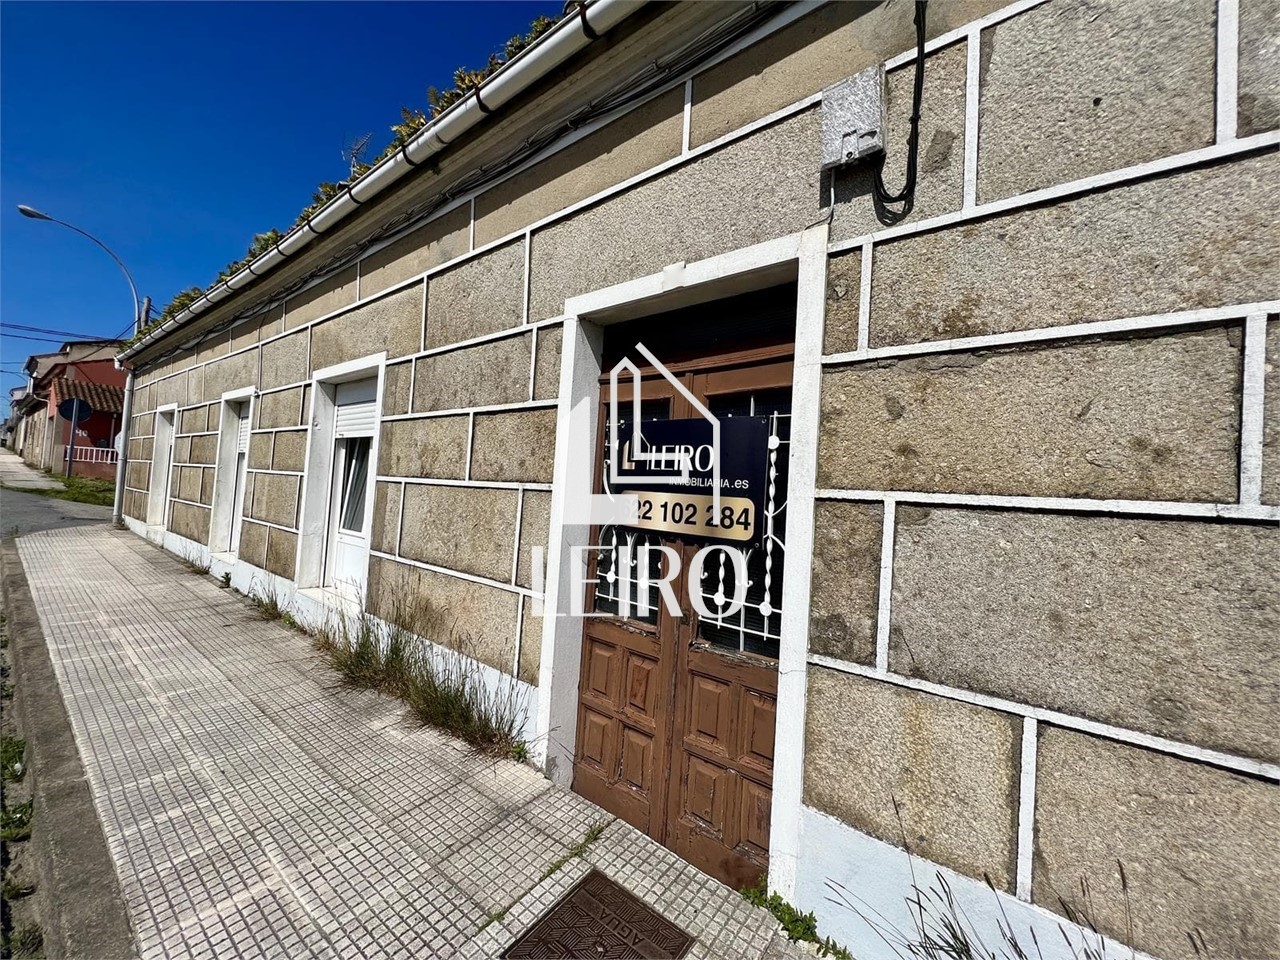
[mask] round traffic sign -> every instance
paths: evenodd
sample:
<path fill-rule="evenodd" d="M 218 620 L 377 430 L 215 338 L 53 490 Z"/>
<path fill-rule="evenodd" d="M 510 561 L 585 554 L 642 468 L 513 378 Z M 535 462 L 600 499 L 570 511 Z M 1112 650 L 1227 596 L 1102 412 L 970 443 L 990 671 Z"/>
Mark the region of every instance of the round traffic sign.
<path fill-rule="evenodd" d="M 77 424 L 82 423 L 90 417 L 94 412 L 88 403 L 78 398 L 67 398 L 58 404 L 57 411 L 60 417 Z"/>

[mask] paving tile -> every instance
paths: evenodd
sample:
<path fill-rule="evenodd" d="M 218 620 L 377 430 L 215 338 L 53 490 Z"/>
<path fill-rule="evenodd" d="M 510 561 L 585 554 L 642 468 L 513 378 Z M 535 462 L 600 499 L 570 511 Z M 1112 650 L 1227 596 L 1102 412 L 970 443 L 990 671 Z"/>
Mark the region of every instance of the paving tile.
<path fill-rule="evenodd" d="M 418 726 L 397 702 L 370 692 L 343 688 L 303 635 L 257 616 L 243 598 L 187 571 L 174 559 L 127 533 L 89 526 L 25 535 L 17 543 L 142 958 L 307 957 L 493 957 L 506 948 L 594 865 L 699 938 L 690 957 L 796 956 L 776 941 L 776 922 L 648 838 L 525 766 L 484 756 L 439 732 Z M 601 817 L 609 826 L 582 857 L 560 862 Z"/>
<path fill-rule="evenodd" d="M 614 818 L 593 803 L 577 795 L 553 785 L 551 789 L 544 791 L 521 805 L 520 811 L 524 817 L 544 832 L 567 845 L 572 846 L 582 842 L 590 830 L 612 824 Z"/>
<path fill-rule="evenodd" d="M 517 814 L 512 814 L 499 822 L 477 838 L 461 847 L 443 863 L 443 873 L 487 909 L 494 911 L 505 909 L 535 884 L 546 870 L 567 853 L 566 846 L 540 831 Z"/>
<path fill-rule="evenodd" d="M 442 862 L 460 846 L 474 839 L 475 835 L 496 825 L 510 813 L 504 806 L 464 781 L 460 781 L 438 794 L 403 812 L 392 821 L 392 827 L 424 856 L 435 862 Z"/>

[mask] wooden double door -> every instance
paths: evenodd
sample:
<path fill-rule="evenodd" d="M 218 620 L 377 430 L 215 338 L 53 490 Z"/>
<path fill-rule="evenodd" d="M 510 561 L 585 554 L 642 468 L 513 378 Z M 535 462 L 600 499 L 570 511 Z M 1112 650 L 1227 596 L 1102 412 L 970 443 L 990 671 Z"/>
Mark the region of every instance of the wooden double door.
<path fill-rule="evenodd" d="M 790 346 L 667 365 L 685 388 L 720 419 L 750 415 L 769 419 L 768 443 L 757 453 L 766 461 L 767 500 L 756 517 L 758 536 L 742 548 L 746 556 L 746 604 L 728 616 L 735 588 L 733 563 L 706 562 L 700 582 L 690 585 L 688 574 L 693 556 L 708 541 L 656 531 L 617 527 L 594 530 L 586 602 L 589 615 L 584 628 L 574 771 L 574 789 L 658 840 L 709 874 L 736 888 L 753 882 L 768 868 L 782 573 L 785 557 L 785 512 L 792 370 Z M 648 587 L 648 613 L 639 610 L 641 549 L 642 545 L 669 547 L 680 560 L 680 573 L 672 583 L 680 613 L 674 616 L 664 605 L 656 587 Z M 693 418 L 696 410 L 679 390 L 657 372 L 644 375 L 641 384 L 641 421 Z M 596 491 L 607 487 L 608 381 L 603 383 Z M 620 433 L 632 412 L 633 385 L 619 383 Z M 668 559 L 658 550 L 648 554 L 650 582 L 670 573 Z M 700 589 L 709 618 L 698 615 L 690 591 Z"/>

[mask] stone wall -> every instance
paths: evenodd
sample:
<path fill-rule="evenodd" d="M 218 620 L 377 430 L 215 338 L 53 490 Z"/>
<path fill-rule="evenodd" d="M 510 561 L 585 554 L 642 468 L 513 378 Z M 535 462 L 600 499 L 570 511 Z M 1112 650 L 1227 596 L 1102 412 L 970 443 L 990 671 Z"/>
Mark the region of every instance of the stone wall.
<path fill-rule="evenodd" d="M 406 596 L 427 601 L 433 638 L 537 684 L 542 624 L 532 616 L 533 546 L 547 543 L 565 299 L 830 222 L 831 238 L 819 414 L 803 802 L 855 830 L 914 852 L 1052 912 L 1085 881 L 1112 897 L 1096 907 L 1099 926 L 1121 936 L 1114 861 L 1126 864 L 1138 948 L 1183 957 L 1194 927 L 1218 956 L 1280 952 L 1280 880 L 1255 857 L 1257 824 L 1278 822 L 1280 683 L 1277 507 L 1280 503 L 1280 339 L 1276 253 L 1280 246 L 1274 81 L 1280 2 L 1241 0 L 1236 127 L 1219 118 L 1216 4 L 1054 0 L 966 27 L 1001 2 L 933 4 L 916 206 L 888 228 L 873 209 L 867 168 L 820 176 L 816 92 L 870 64 L 890 60 L 887 182 L 901 184 L 912 71 L 910 2 L 824 6 L 540 159 L 537 163 L 381 243 L 301 291 L 139 371 L 125 512 L 144 517 L 156 406 L 179 404 L 170 528 L 207 541 L 218 403 L 226 390 L 257 388 L 240 558 L 293 578 L 317 370 L 386 350 L 368 592 L 369 608 L 389 621 L 422 615 Z"/>
<path fill-rule="evenodd" d="M 1259 957 L 1280 952 L 1280 874 L 1267 856 L 1280 815 L 1280 578 L 1276 399 L 1270 392 L 1280 351 L 1280 270 L 1280 157 L 1273 144 L 1232 151 L 1234 133 L 1215 124 L 1217 18 L 1214 3 L 1045 3 L 984 28 L 976 38 L 979 135 L 974 166 L 964 165 L 966 38 L 929 56 L 919 208 L 898 228 L 876 227 L 857 188 L 836 191 L 819 417 L 804 789 L 805 803 L 859 830 L 1052 911 L 1085 907 L 1079 891 L 1088 884 L 1093 921 L 1112 938 L 1132 930 L 1132 945 L 1159 956 L 1192 956 L 1188 933 L 1199 931 L 1212 954 Z M 1241 0 L 1241 137 L 1270 114 L 1256 73 L 1263 19 L 1280 37 L 1280 4 Z M 1222 153 L 1144 173 L 1141 165 L 1217 146 Z M 891 71 L 890 128 L 903 123 Z"/>
<path fill-rule="evenodd" d="M 387 355 L 376 480 L 369 606 L 391 620 L 404 613 L 389 605 L 378 578 L 408 577 L 437 614 L 432 621 L 440 642 L 465 648 L 498 669 L 536 684 L 539 632 L 521 622 L 531 592 L 531 547 L 548 541 L 549 451 L 554 449 L 559 370 L 560 324 L 525 324 L 525 244 L 517 241 L 387 292 L 355 300 L 355 286 L 340 276 L 315 295 L 291 297 L 282 313 L 249 319 L 192 351 L 139 371 L 125 512 L 145 520 L 157 405 L 177 404 L 168 529 L 202 544 L 209 543 L 222 395 L 255 387 L 238 553 L 240 560 L 288 579 L 296 577 L 304 481 L 309 469 L 313 378 L 324 369 L 386 350 Z"/>

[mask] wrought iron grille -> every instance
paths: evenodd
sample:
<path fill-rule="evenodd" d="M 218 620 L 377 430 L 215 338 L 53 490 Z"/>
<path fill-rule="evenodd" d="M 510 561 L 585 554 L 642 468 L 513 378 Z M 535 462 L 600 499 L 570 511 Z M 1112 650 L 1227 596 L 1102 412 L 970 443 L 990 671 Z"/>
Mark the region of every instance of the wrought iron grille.
<path fill-rule="evenodd" d="M 747 587 L 743 607 L 729 615 L 736 588 L 734 567 L 722 550 L 703 568 L 700 587 L 705 606 L 711 612 L 722 614 L 714 619 L 700 618 L 698 637 L 711 645 L 776 659 L 779 653 L 783 567 L 785 562 L 785 536 L 791 412 L 790 389 L 774 389 L 711 399 L 710 411 L 722 420 L 737 416 L 767 416 L 769 424 L 769 442 L 764 514 L 760 519 L 764 532 L 759 545 L 746 548 Z"/>

